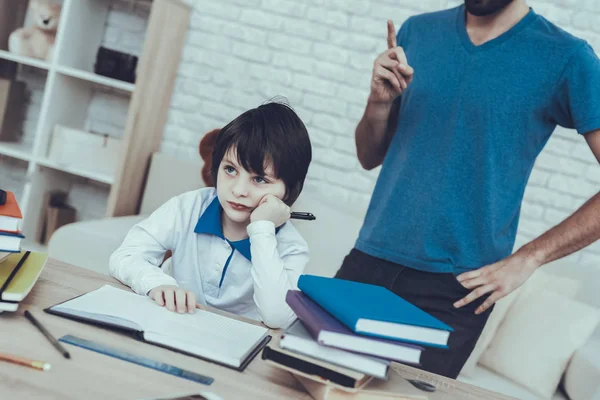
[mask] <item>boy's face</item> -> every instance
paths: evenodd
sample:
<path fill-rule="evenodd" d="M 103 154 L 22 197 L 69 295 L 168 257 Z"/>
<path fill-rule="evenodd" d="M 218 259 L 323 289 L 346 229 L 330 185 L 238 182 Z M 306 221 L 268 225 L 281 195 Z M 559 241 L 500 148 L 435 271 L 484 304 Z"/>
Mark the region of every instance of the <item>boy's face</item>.
<path fill-rule="evenodd" d="M 280 179 L 275 178 L 272 167 L 268 166 L 265 170 L 265 175 L 261 176 L 247 171 L 239 164 L 235 150 L 230 149 L 225 155 L 220 163 L 217 178 L 217 194 L 220 203 L 227 217 L 236 223 L 249 222 L 251 213 L 258 205 L 261 199 L 267 194 L 271 194 L 282 200 L 285 195 L 286 191 L 285 183 Z"/>

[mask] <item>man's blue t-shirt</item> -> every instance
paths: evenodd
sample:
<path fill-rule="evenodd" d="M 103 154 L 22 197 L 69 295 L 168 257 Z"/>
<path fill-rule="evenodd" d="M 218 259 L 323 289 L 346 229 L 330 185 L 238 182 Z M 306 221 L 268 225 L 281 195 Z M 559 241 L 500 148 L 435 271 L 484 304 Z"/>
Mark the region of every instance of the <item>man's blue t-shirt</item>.
<path fill-rule="evenodd" d="M 515 239 L 523 194 L 535 160 L 557 125 L 575 129 L 581 134 L 600 128 L 600 61 L 587 43 L 562 30 L 531 10 L 522 20 L 502 35 L 479 46 L 473 45 L 466 31 L 464 5 L 448 10 L 411 17 L 402 26 L 397 36 L 398 45 L 403 47 L 409 63 L 415 70 L 413 81 L 401 97 L 399 123 L 385 158 L 356 247 L 367 254 L 413 268 L 427 271 L 459 273 L 493 263 L 511 254 Z"/>

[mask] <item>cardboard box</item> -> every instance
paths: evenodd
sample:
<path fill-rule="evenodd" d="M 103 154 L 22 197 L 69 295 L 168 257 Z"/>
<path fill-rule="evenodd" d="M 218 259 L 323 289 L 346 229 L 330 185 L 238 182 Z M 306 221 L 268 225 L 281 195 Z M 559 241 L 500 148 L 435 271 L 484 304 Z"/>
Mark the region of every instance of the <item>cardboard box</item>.
<path fill-rule="evenodd" d="M 66 203 L 68 195 L 68 193 L 61 191 L 50 191 L 45 194 L 44 202 L 45 208 L 44 212 L 43 227 L 39 240 L 43 244 L 47 243 L 55 231 L 62 226 L 75 222 L 76 218 L 76 210 L 71 206 Z"/>
<path fill-rule="evenodd" d="M 57 124 L 55 125 L 49 149 L 48 156 L 51 160 L 66 168 L 80 169 L 114 176 L 117 164 L 119 160 L 121 148 L 121 140 L 104 135 L 91 133 L 81 130 L 71 128 Z"/>
<path fill-rule="evenodd" d="M 13 142 L 19 140 L 21 124 L 23 117 L 23 109 L 25 97 L 25 84 L 22 82 L 0 78 L 0 141 Z"/>
<path fill-rule="evenodd" d="M 76 210 L 70 206 L 64 205 L 59 207 L 55 207 L 49 206 L 47 210 L 46 219 L 46 227 L 44 237 L 45 243 L 47 243 L 51 237 L 54 232 L 59 228 L 65 225 L 75 222 Z"/>

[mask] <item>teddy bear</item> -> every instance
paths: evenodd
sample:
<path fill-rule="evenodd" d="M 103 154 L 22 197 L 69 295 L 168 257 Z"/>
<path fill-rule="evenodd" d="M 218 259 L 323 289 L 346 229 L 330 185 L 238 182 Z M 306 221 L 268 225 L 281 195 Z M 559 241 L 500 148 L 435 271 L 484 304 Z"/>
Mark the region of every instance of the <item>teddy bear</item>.
<path fill-rule="evenodd" d="M 61 5 L 53 3 L 48 0 L 30 0 L 29 7 L 30 17 L 32 21 L 32 26 L 19 28 L 11 33 L 8 45 L 9 51 L 21 55 L 50 61 L 52 57 L 61 11 Z"/>
<path fill-rule="evenodd" d="M 199 152 L 200 156 L 204 163 L 201 171 L 201 175 L 204 182 L 206 186 L 211 187 L 215 187 L 211 174 L 212 154 L 216 141 L 217 137 L 221 130 L 217 128 L 210 131 L 205 134 L 200 141 L 199 146 Z"/>

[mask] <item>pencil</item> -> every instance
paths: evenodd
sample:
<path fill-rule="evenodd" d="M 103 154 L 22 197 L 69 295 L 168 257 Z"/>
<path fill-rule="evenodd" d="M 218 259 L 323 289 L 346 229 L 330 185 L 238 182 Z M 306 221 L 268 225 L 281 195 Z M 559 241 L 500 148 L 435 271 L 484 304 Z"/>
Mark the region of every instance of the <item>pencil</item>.
<path fill-rule="evenodd" d="M 8 354 L 4 354 L 0 353 L 0 361 L 4 361 L 9 362 L 20 365 L 25 366 L 43 371 L 47 371 L 51 368 L 51 364 L 47 363 L 48 362 L 33 360 L 29 359 Z"/>
<path fill-rule="evenodd" d="M 44 334 L 44 335 L 51 343 L 65 358 L 69 359 L 70 355 L 66 349 L 50 334 L 32 314 L 27 310 L 24 313 L 25 317 Z"/>

